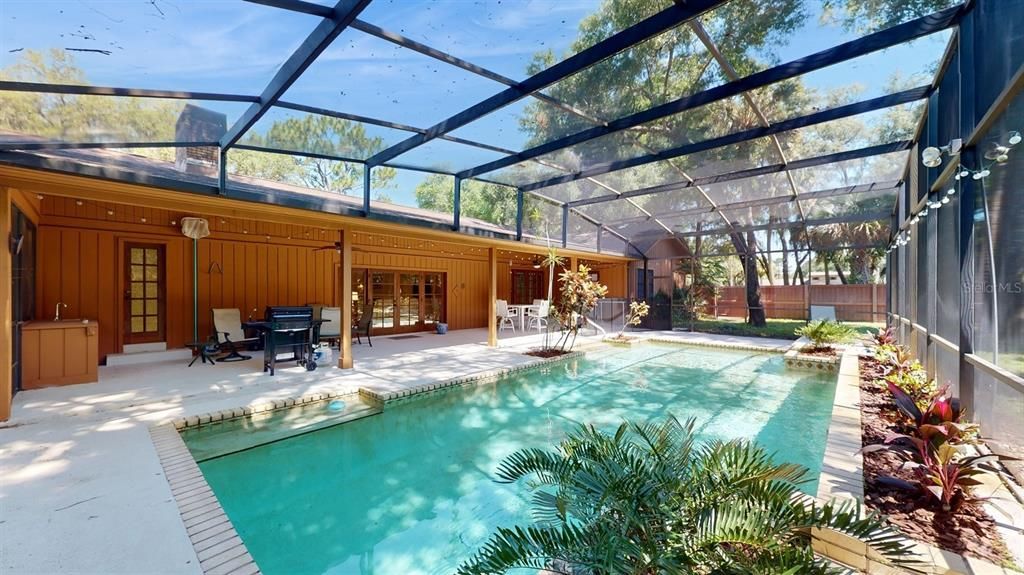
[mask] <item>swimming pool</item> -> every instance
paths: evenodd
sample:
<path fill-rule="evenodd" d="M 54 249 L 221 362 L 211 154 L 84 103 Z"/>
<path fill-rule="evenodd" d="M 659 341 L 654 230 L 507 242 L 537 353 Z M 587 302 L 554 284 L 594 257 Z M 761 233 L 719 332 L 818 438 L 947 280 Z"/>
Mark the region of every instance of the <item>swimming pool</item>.
<path fill-rule="evenodd" d="M 529 521 L 525 489 L 493 482 L 496 465 L 509 453 L 526 446 L 549 448 L 579 422 L 613 429 L 622 419 L 658 419 L 670 412 L 680 418 L 695 417 L 701 439 L 751 438 L 779 453 L 778 459 L 802 464 L 819 475 L 835 387 L 835 376 L 787 371 L 780 355 L 646 343 L 632 348 L 604 349 L 581 358 L 515 373 L 500 381 L 450 389 L 390 404 L 379 414 L 200 462 L 200 468 L 264 574 L 449 574 L 484 542 L 496 526 Z M 184 435 L 194 453 L 211 448 L 201 434 Z"/>

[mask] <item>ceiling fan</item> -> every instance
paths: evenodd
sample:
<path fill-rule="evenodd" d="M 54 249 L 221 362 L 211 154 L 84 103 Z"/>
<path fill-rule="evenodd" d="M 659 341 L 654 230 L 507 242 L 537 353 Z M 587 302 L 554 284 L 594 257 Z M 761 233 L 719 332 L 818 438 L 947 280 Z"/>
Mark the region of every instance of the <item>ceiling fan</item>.
<path fill-rule="evenodd" d="M 314 248 L 313 251 L 333 250 L 340 254 L 342 251 L 343 245 L 341 241 L 336 241 L 331 244 L 322 246 L 317 248 Z M 353 246 L 351 251 L 363 251 L 357 246 Z"/>
<path fill-rule="evenodd" d="M 341 241 L 336 241 L 332 243 L 334 244 L 326 245 L 316 248 L 314 248 L 313 251 L 334 250 L 339 253 L 341 253 L 343 245 Z"/>

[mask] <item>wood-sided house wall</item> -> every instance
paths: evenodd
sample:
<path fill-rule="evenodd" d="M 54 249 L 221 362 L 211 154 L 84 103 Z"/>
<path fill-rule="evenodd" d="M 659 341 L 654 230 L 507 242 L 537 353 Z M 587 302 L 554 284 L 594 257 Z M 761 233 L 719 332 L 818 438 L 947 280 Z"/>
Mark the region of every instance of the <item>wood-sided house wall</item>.
<path fill-rule="evenodd" d="M 43 195 L 38 240 L 37 318 L 52 317 L 57 302 L 65 303 L 64 317 L 97 319 L 101 325 L 100 357 L 122 350 L 124 333 L 124 245 L 130 241 L 164 245 L 166 266 L 166 340 L 168 348 L 181 347 L 192 338 L 192 241 L 180 233 L 180 218 L 195 214 Z M 337 232 L 324 228 L 207 216 L 212 234 L 198 242 L 198 265 L 199 337 L 204 338 L 211 332 L 210 308 L 239 308 L 245 318 L 253 308 L 259 318 L 267 305 L 303 305 L 309 303 L 337 305 L 338 254 L 334 249 L 316 250 L 338 240 Z M 447 274 L 447 320 L 452 330 L 487 326 L 487 248 L 364 232 L 353 234 L 353 268 L 435 271 Z"/>

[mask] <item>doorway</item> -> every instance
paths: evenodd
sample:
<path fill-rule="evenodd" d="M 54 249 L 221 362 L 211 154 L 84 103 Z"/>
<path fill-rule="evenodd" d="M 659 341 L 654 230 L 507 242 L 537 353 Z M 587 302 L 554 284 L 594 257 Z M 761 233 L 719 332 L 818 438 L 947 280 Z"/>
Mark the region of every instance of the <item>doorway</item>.
<path fill-rule="evenodd" d="M 356 269 L 353 273 L 353 300 L 362 302 L 373 301 L 373 316 L 372 325 L 374 333 L 382 335 L 434 329 L 435 324 L 445 321 L 445 274 L 437 272 L 372 270 Z"/>
<path fill-rule="evenodd" d="M 165 341 L 165 298 L 164 287 L 165 267 L 164 246 L 160 244 L 129 243 L 125 245 L 125 320 L 124 344 L 152 343 Z"/>
<path fill-rule="evenodd" d="M 511 304 L 516 305 L 532 304 L 535 299 L 545 299 L 546 295 L 546 286 L 544 283 L 544 272 L 537 270 L 512 270 L 512 283 Z"/>
<path fill-rule="evenodd" d="M 21 326 L 34 318 L 35 302 L 35 243 L 36 227 L 17 206 L 12 205 L 11 224 L 12 252 L 12 366 L 12 395 L 21 389 Z"/>

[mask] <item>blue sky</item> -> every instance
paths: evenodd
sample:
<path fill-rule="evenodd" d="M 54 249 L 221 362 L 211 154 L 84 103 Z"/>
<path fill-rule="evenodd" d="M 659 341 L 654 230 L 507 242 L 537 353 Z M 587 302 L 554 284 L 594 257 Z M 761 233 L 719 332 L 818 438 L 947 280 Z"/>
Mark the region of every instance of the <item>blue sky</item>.
<path fill-rule="evenodd" d="M 129 87 L 258 94 L 277 69 L 320 20 L 315 17 L 234 0 L 3 0 L 0 4 L 0 68 L 17 60 L 20 49 L 72 48 L 110 52 L 76 52 L 76 59 L 91 84 Z M 365 115 L 425 128 L 504 89 L 502 85 L 351 29 L 341 35 L 284 97 L 288 100 Z M 427 3 L 413 0 L 374 0 L 360 18 L 518 80 L 526 77 L 525 68 L 536 52 L 549 49 L 564 56 L 583 18 L 596 10 L 600 0 L 444 0 Z M 907 48 L 897 48 L 807 76 L 806 83 L 824 90 L 857 83 L 864 87 L 863 98 L 879 95 L 886 79 L 896 71 L 921 71 L 940 57 L 949 34 L 940 34 Z M 777 48 L 780 61 L 801 57 L 852 38 L 851 33 L 819 23 L 818 0 L 805 0 L 811 17 L 789 44 Z M 476 137 L 504 147 L 521 149 L 527 137 L 516 128 L 524 100 L 458 131 L 457 135 Z M 414 152 L 398 161 L 461 169 L 499 157 L 492 153 L 442 143 Z M 413 203 L 412 189 L 421 176 L 402 174 L 390 194 L 399 203 Z M 405 132 L 373 128 L 389 145 L 407 137 Z M 245 105 L 202 103 L 237 117 Z"/>

